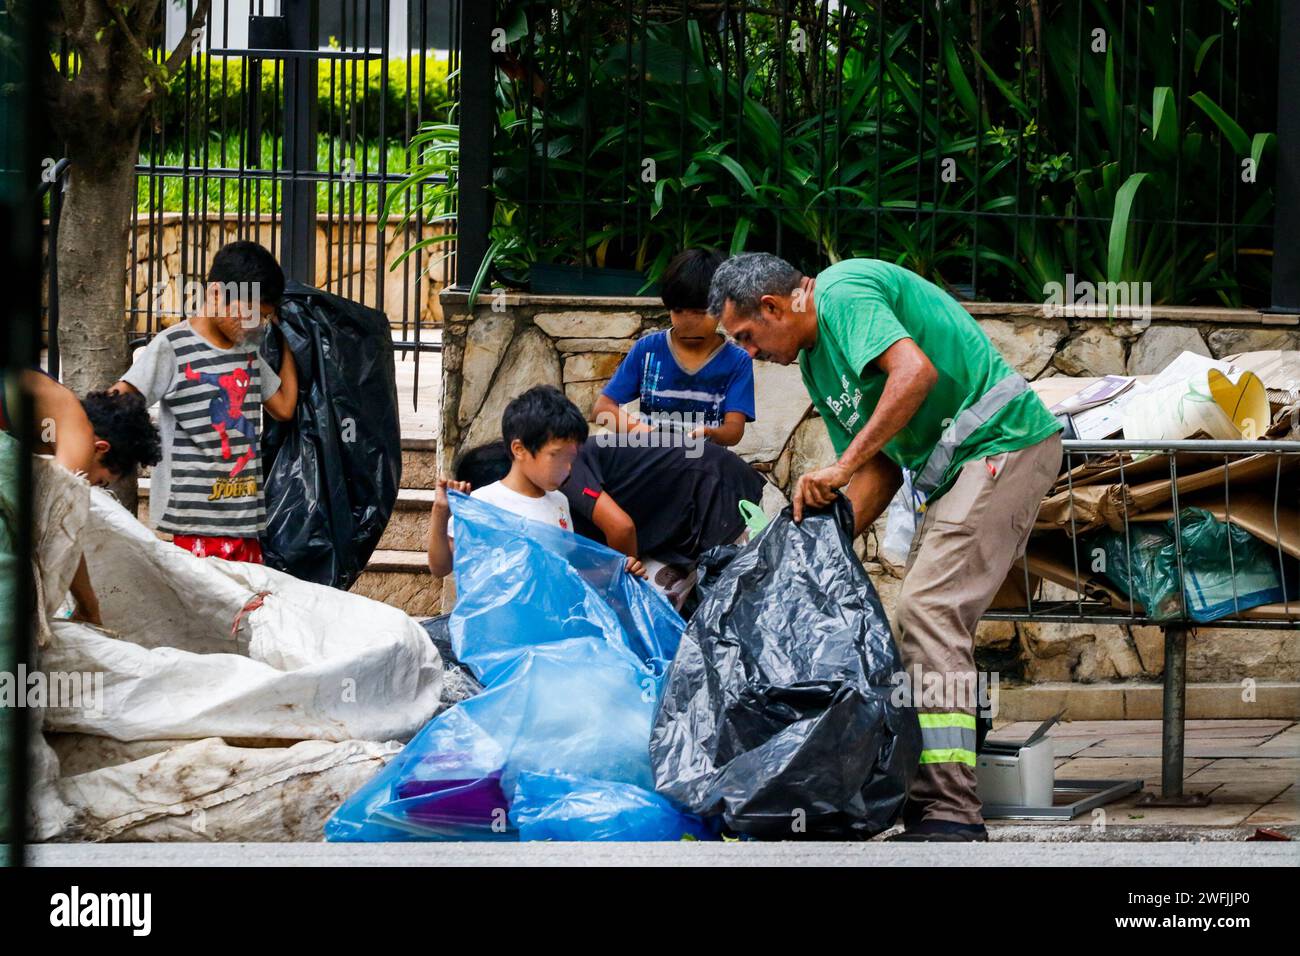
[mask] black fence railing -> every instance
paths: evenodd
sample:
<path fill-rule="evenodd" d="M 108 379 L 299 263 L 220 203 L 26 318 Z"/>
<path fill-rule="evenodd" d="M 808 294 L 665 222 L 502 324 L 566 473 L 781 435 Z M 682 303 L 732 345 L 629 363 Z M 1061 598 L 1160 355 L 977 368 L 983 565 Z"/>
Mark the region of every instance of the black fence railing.
<path fill-rule="evenodd" d="M 451 279 L 455 243 L 428 249 L 420 241 L 449 227 L 427 221 L 422 212 L 423 190 L 439 185 L 433 180 L 401 195 L 385 229 L 378 224 L 394 186 L 406 179 L 412 164 L 411 139 L 426 120 L 448 120 L 457 94 L 460 0 L 214 0 L 199 42 L 185 66 L 171 78 L 164 106 L 143 132 L 136 171 L 137 203 L 129 229 L 129 263 L 125 276 L 127 335 L 137 345 L 186 313 L 219 246 L 236 239 L 257 240 L 276 253 L 289 276 L 386 311 L 402 351 L 438 350 L 426 300 Z M 160 63 L 195 9 L 195 1 L 169 2 L 158 5 L 165 22 L 154 57 Z M 44 320 L 50 351 L 57 354 L 57 283 L 49 283 Z M 64 75 L 77 68 L 66 47 L 52 51 Z M 52 241 L 45 268 L 55 276 L 57 263 Z M 55 235 L 58 198 L 47 206 Z"/>
<path fill-rule="evenodd" d="M 1300 202 L 1281 137 L 1297 138 L 1296 120 L 1278 113 L 1279 86 L 1296 85 L 1295 66 L 1285 63 L 1279 82 L 1279 37 L 1300 14 L 1286 4 L 1050 0 L 1014 4 L 961 0 L 883 3 L 872 0 L 735 0 L 710 3 L 636 0 L 496 0 L 466 22 L 460 136 L 491 128 L 492 150 L 462 148 L 459 283 L 531 280 L 534 290 L 573 270 L 573 290 L 606 288 L 611 269 L 631 270 L 633 288 L 655 280 L 674 251 L 688 245 L 777 252 L 809 271 L 843 257 L 866 255 L 898 261 L 968 297 L 1042 302 L 1050 283 L 1124 281 L 1153 303 L 1300 308 L 1296 285 L 1300 262 L 1274 234 L 1274 224 L 1296 214 L 1279 208 L 1279 188 L 1289 210 Z M 1273 262 L 1287 269 L 1276 284 Z"/>

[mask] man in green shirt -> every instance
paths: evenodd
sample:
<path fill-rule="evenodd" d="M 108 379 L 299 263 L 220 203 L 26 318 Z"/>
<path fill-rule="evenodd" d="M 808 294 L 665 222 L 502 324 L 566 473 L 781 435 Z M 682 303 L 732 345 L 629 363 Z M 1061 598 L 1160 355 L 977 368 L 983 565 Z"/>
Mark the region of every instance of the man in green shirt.
<path fill-rule="evenodd" d="M 856 533 L 861 533 L 882 513 L 902 483 L 902 468 L 914 473 L 913 485 L 927 496 L 896 610 L 897 640 L 909 676 L 922 675 L 923 684 L 911 686 L 924 740 L 918 775 L 909 790 L 902 840 L 987 840 L 975 787 L 976 675 L 973 656 L 975 628 L 1015 561 L 1022 555 L 1041 500 L 1060 471 L 1060 425 L 963 308 L 943 290 L 907 270 L 879 260 L 857 259 L 836 263 L 811 281 L 778 257 L 757 252 L 734 257 L 719 267 L 712 281 L 709 306 L 733 339 L 755 358 L 800 366 L 803 382 L 827 427 L 839 460 L 800 478 L 791 497 L 796 522 L 808 507 L 826 507 L 841 488 L 854 506 Z M 941 700 L 929 692 L 934 673 L 943 675 Z"/>

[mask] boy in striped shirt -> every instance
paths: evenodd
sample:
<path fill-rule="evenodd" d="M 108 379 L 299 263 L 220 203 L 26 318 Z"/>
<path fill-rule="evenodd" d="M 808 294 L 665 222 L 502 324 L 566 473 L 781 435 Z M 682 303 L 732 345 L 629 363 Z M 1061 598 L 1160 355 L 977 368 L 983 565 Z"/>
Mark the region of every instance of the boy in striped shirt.
<path fill-rule="evenodd" d="M 285 349 L 278 374 L 261 357 L 259 347 L 267 325 L 278 320 L 276 310 L 284 289 L 284 276 L 274 257 L 257 243 L 242 241 L 225 245 L 216 255 L 208 276 L 203 305 L 199 313 L 161 332 L 144 348 L 113 391 L 138 392 L 148 405 L 159 402 L 163 457 L 151 475 L 150 514 L 158 530 L 173 533 L 175 543 L 196 555 L 263 563 L 259 537 L 266 523 L 260 444 L 262 410 L 281 421 L 293 417 L 298 393 L 296 369 L 290 349 Z"/>

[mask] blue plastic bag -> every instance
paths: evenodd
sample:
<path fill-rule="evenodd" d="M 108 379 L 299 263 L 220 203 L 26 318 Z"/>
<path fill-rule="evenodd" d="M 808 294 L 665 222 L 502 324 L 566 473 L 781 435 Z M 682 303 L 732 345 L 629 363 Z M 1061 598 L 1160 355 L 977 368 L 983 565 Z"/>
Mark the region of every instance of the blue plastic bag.
<path fill-rule="evenodd" d="M 523 840 L 596 841 L 675 841 L 685 837 L 693 839 L 717 839 L 718 827 L 694 816 L 681 813 L 670 801 L 650 790 L 628 784 L 563 776 L 522 773 L 517 780 L 509 817 Z"/>
<path fill-rule="evenodd" d="M 1125 594 L 1142 605 L 1153 620 L 1173 620 L 1182 616 L 1183 591 L 1188 601 L 1187 617 L 1202 624 L 1267 604 L 1283 602 L 1287 594 L 1296 592 L 1283 581 L 1284 565 L 1271 547 L 1244 529 L 1218 519 L 1202 508 L 1188 507 L 1181 510 L 1177 523 L 1172 518 L 1157 526 L 1135 525 L 1127 536 L 1122 532 L 1104 530 L 1096 538 L 1107 557 L 1105 576 Z M 1179 550 L 1174 546 L 1176 526 L 1181 533 L 1181 588 Z"/>
<path fill-rule="evenodd" d="M 432 839 L 675 839 L 699 829 L 699 823 L 654 794 L 648 749 L 650 729 L 663 679 L 680 638 L 684 623 L 663 597 L 624 569 L 624 555 L 564 530 L 515 516 L 484 502 L 452 491 L 452 509 L 455 516 L 457 604 L 449 622 L 453 648 L 486 689 L 435 717 L 384 770 L 343 804 L 325 826 L 330 841 L 376 841 Z"/>

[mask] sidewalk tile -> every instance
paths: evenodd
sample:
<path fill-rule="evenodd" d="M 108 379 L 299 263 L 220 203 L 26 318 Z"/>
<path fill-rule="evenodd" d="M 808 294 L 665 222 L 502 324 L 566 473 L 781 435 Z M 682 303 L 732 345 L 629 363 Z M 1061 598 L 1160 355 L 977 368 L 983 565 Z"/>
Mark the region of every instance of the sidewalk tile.
<path fill-rule="evenodd" d="M 1159 757 L 1102 757 L 1082 756 L 1071 759 L 1056 772 L 1058 777 L 1082 779 L 1118 779 L 1141 778 L 1159 783 L 1161 766 Z M 1184 777 L 1206 766 L 1209 760 L 1192 757 L 1184 760 Z"/>
<path fill-rule="evenodd" d="M 1271 735 L 1296 726 L 1295 722 L 1281 719 L 1202 719 L 1188 719 L 1185 723 L 1187 730 L 1210 730 L 1229 729 L 1242 731 L 1239 736 L 1255 736 L 1257 730 Z"/>
<path fill-rule="evenodd" d="M 1300 756 L 1300 730 L 1292 728 L 1277 735 L 1261 744 L 1259 748 L 1261 755 Z"/>
<path fill-rule="evenodd" d="M 1196 739 L 1188 736 L 1184 745 L 1185 756 L 1212 758 L 1257 758 L 1261 756 L 1258 741 L 1251 739 Z M 1139 738 L 1106 738 L 1087 750 L 1087 757 L 1119 757 L 1126 756 L 1143 757 L 1160 756 L 1162 752 L 1162 740 L 1158 738 L 1143 737 Z"/>
<path fill-rule="evenodd" d="M 1293 804 L 1286 804 L 1274 802 L 1261 807 L 1243 822 L 1248 825 L 1272 827 L 1300 825 L 1300 808 Z"/>
<path fill-rule="evenodd" d="M 1140 825 L 1144 826 L 1163 825 L 1239 826 L 1260 809 L 1256 803 L 1221 804 L 1213 803 L 1205 807 L 1145 807 L 1125 807 L 1117 809 L 1107 808 L 1107 825 Z"/>
<path fill-rule="evenodd" d="M 1215 803 L 1255 803 L 1262 806 L 1280 797 L 1287 789 L 1286 785 L 1280 782 L 1256 781 L 1248 778 L 1244 780 L 1215 785 L 1211 790 L 1207 785 L 1204 789 Z M 1189 787 L 1192 781 L 1188 781 Z"/>
<path fill-rule="evenodd" d="M 1246 781 L 1263 784 L 1279 781 L 1289 785 L 1300 779 L 1300 758 L 1279 757 L 1275 758 L 1226 758 L 1213 761 L 1209 766 L 1193 769 L 1189 760 L 1184 772 L 1189 784 L 1227 783 Z"/>
<path fill-rule="evenodd" d="M 1160 720 L 1077 720 L 1075 721 L 1062 721 L 1049 732 L 1054 736 L 1066 737 L 1093 736 L 1101 737 L 1134 734 L 1159 734 L 1161 727 Z"/>

